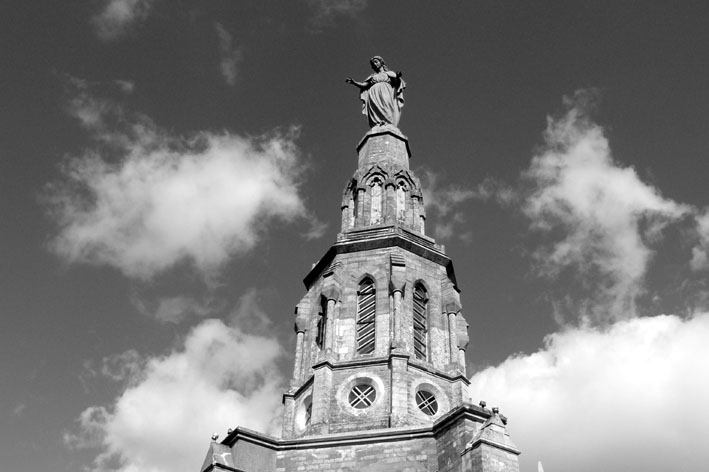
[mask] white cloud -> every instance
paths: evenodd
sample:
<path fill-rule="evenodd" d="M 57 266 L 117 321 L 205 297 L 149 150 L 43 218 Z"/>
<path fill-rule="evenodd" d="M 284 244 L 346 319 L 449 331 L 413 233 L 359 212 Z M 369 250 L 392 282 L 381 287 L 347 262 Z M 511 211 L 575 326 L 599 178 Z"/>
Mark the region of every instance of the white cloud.
<path fill-rule="evenodd" d="M 93 471 L 118 470 L 122 472 L 192 472 L 198 469 L 209 444 L 210 435 L 215 432 L 223 436 L 228 428 L 239 425 L 278 435 L 280 416 L 280 395 L 283 381 L 277 369 L 276 361 L 283 351 L 274 339 L 246 333 L 238 328 L 228 326 L 218 320 L 210 319 L 202 322 L 187 335 L 183 346 L 166 355 L 145 359 L 141 370 L 133 374 L 132 380 L 110 407 L 94 406 L 86 409 L 77 420 L 79 432 L 65 434 L 65 442 L 72 447 L 100 447 L 101 451 L 95 461 Z M 136 359 L 129 359 L 132 369 Z"/>
<path fill-rule="evenodd" d="M 367 5 L 367 0 L 306 0 L 313 13 L 311 20 L 312 26 L 317 30 L 327 27 L 332 26 L 336 17 L 341 16 L 345 16 L 354 17 L 364 10 Z"/>
<path fill-rule="evenodd" d="M 690 262 L 691 269 L 695 271 L 700 271 L 709 269 L 709 210 L 705 210 L 704 213 L 696 217 L 696 228 L 698 243 L 692 250 L 692 258 Z"/>
<path fill-rule="evenodd" d="M 219 40 L 219 46 L 221 55 L 220 66 L 221 73 L 226 83 L 231 86 L 235 85 L 238 72 L 238 65 L 242 62 L 243 56 L 241 49 L 237 48 L 233 45 L 233 38 L 231 33 L 219 23 L 215 23 L 215 27 Z"/>
<path fill-rule="evenodd" d="M 189 137 L 172 136 L 156 127 L 149 118 L 137 115 L 127 116 L 120 106 L 108 101 L 95 99 L 83 91 L 72 101 L 71 110 L 98 141 L 97 148 L 66 160 L 61 181 L 49 186 L 46 197 L 51 216 L 59 223 L 60 231 L 50 247 L 67 261 L 109 265 L 120 269 L 126 276 L 147 279 L 182 262 L 187 262 L 208 277 L 213 275 L 229 257 L 253 248 L 269 225 L 275 221 L 290 222 L 307 215 L 298 184 L 303 163 L 295 144 L 297 128 L 283 132 L 275 131 L 261 137 L 245 137 L 230 133 L 201 132 Z"/>
<path fill-rule="evenodd" d="M 146 19 L 155 0 L 104 0 L 101 12 L 91 18 L 91 22 L 96 33 L 100 39 L 108 41 L 118 39 L 128 33 L 137 24 Z"/>
<path fill-rule="evenodd" d="M 587 92 L 577 92 L 566 115 L 559 119 L 549 119 L 543 149 L 533 160 L 524 177 L 534 187 L 522 210 L 532 221 L 532 228 L 550 236 L 556 240 L 537 252 L 538 268 L 541 274 L 556 277 L 569 268 L 592 295 L 574 307 L 582 307 L 584 321 L 601 322 L 636 315 L 636 298 L 643 293 L 644 277 L 653 255 L 652 245 L 661 238 L 661 231 L 667 224 L 677 221 L 692 209 L 661 196 L 658 190 L 640 179 L 634 169 L 622 166 L 613 160 L 607 139 L 601 127 L 591 122 L 587 115 Z"/>
<path fill-rule="evenodd" d="M 502 413 L 508 416 L 511 437 L 522 451 L 521 470 L 531 470 L 539 459 L 549 471 L 615 471 L 642 470 L 648 472 L 679 470 L 688 472 L 704 470 L 709 460 L 709 450 L 705 447 L 706 433 L 709 428 L 709 409 L 705 407 L 709 392 L 709 314 L 704 313 L 687 320 L 674 316 L 661 316 L 618 322 L 606 331 L 586 328 L 573 329 L 547 336 L 544 348 L 534 354 L 513 356 L 498 366 L 486 369 L 472 376 L 472 401 L 487 400 L 489 406 L 499 405 Z"/>

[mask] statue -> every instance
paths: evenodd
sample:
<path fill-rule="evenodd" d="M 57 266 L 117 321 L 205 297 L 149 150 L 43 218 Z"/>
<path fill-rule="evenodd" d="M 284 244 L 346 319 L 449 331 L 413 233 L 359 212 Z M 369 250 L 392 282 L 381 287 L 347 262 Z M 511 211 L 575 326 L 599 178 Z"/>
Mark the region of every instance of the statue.
<path fill-rule="evenodd" d="M 363 103 L 362 114 L 367 116 L 370 127 L 382 126 L 389 124 L 397 127 L 404 104 L 403 91 L 406 85 L 402 78 L 402 72 L 394 72 L 389 70 L 381 56 L 375 56 L 369 61 L 374 72 L 362 82 L 358 82 L 349 77 L 344 82 L 357 86 L 360 91 L 360 97 Z"/>

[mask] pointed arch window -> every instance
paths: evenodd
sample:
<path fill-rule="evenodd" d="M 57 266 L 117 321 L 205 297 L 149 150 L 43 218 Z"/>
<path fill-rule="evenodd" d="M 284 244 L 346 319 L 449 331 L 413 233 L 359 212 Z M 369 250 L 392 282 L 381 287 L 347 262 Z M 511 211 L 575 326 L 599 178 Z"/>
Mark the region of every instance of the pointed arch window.
<path fill-rule="evenodd" d="M 375 346 L 375 335 L 376 293 L 374 283 L 371 278 L 365 278 L 360 284 L 358 292 L 357 305 L 356 340 L 358 354 L 364 354 L 373 353 Z"/>
<path fill-rule="evenodd" d="M 320 311 L 317 325 L 316 342 L 318 348 L 322 349 L 325 343 L 326 324 L 327 318 L 327 300 L 324 296 L 320 296 Z"/>
<path fill-rule="evenodd" d="M 381 179 L 377 178 L 372 181 L 371 188 L 371 203 L 370 224 L 378 224 L 381 222 L 382 206 L 382 184 Z"/>
<path fill-rule="evenodd" d="M 397 186 L 396 192 L 397 210 L 397 221 L 405 221 L 406 217 L 406 187 L 404 182 L 399 182 Z"/>
<path fill-rule="evenodd" d="M 421 284 L 417 284 L 414 289 L 413 298 L 413 314 L 414 336 L 414 347 L 415 355 L 416 359 L 427 360 L 428 323 L 428 318 L 427 314 L 428 308 L 428 299 L 426 290 Z"/>

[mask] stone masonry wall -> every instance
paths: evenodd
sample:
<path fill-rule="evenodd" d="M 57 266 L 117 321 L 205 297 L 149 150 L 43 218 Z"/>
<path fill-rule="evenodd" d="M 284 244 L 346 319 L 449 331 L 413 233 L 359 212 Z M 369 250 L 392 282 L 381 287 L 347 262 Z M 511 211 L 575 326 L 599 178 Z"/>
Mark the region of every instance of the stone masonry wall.
<path fill-rule="evenodd" d="M 417 439 L 358 445 L 341 446 L 324 448 L 308 448 L 293 450 L 279 451 L 276 463 L 276 472 L 304 472 L 308 471 L 333 472 L 432 472 L 437 470 L 438 464 L 436 444 L 434 438 Z"/>

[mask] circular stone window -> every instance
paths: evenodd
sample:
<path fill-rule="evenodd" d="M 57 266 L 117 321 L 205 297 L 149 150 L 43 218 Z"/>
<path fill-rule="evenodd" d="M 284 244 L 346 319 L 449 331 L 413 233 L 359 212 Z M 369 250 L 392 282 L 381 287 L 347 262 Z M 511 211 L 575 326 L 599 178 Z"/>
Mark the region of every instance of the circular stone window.
<path fill-rule="evenodd" d="M 419 409 L 424 413 L 430 416 L 432 416 L 436 414 L 438 410 L 438 402 L 433 394 L 425 390 L 419 390 L 416 394 L 416 402 Z"/>
<path fill-rule="evenodd" d="M 357 409 L 363 409 L 367 408 L 373 404 L 376 398 L 376 391 L 372 385 L 366 384 L 358 384 L 353 387 L 349 394 L 348 400 L 351 406 Z"/>

